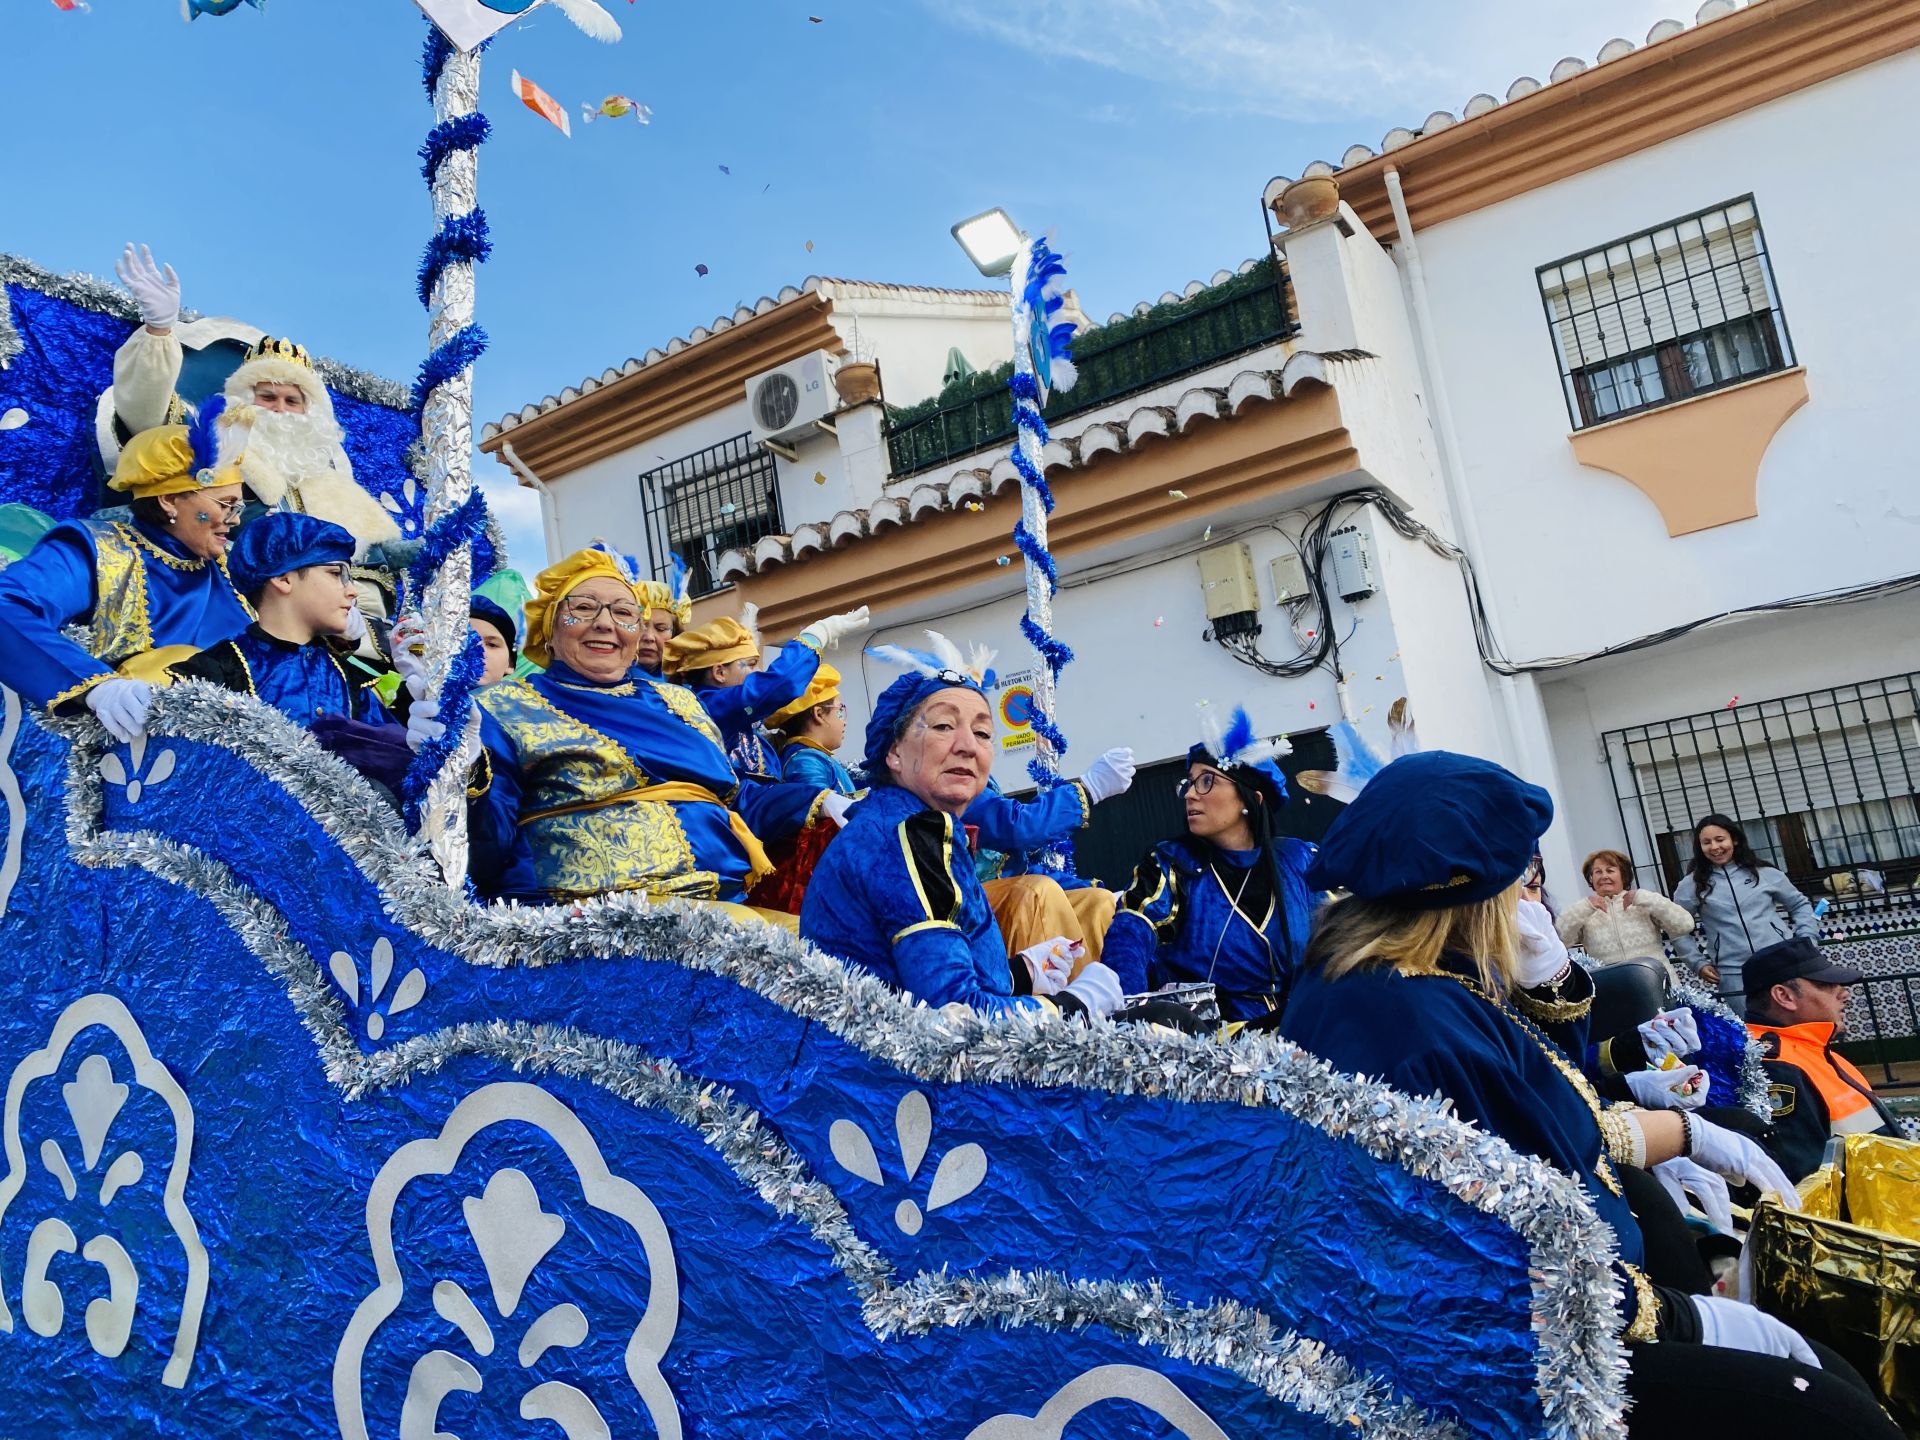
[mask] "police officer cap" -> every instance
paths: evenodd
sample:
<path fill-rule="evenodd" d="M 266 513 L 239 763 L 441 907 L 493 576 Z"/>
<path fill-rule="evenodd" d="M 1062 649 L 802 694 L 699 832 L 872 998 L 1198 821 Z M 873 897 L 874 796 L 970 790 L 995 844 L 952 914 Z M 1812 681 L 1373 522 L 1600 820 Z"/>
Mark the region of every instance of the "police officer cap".
<path fill-rule="evenodd" d="M 251 596 L 262 590 L 268 580 L 310 566 L 351 562 L 355 546 L 353 535 L 341 526 L 303 513 L 276 512 L 263 515 L 244 525 L 228 550 L 228 572 L 241 593 Z"/>
<path fill-rule="evenodd" d="M 1554 816 L 1548 793 L 1487 760 L 1440 751 L 1426 751 L 1398 758 L 1375 775 L 1332 824 L 1305 879 L 1315 889 L 1345 889 L 1361 900 L 1390 900 L 1424 909 L 1466 904 L 1496 896 L 1519 879 Z"/>
<path fill-rule="evenodd" d="M 1849 986 L 1862 983 L 1863 971 L 1830 961 L 1812 938 L 1794 937 L 1762 948 L 1748 957 L 1742 972 L 1745 995 L 1752 996 L 1766 995 L 1774 985 L 1802 978 L 1817 983 Z"/>

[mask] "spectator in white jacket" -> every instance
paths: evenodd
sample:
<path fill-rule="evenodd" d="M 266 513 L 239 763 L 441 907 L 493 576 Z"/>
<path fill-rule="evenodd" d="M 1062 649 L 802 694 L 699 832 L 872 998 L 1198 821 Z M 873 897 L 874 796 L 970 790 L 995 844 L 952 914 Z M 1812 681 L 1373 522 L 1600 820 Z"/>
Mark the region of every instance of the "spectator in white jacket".
<path fill-rule="evenodd" d="M 1602 849 L 1586 857 L 1581 870 L 1591 892 L 1560 915 L 1555 926 L 1564 944 L 1581 947 L 1596 968 L 1639 957 L 1664 958 L 1664 941 L 1692 932 L 1695 919 L 1685 908 L 1648 889 L 1634 888 L 1635 870 L 1630 858 L 1616 850 Z"/>

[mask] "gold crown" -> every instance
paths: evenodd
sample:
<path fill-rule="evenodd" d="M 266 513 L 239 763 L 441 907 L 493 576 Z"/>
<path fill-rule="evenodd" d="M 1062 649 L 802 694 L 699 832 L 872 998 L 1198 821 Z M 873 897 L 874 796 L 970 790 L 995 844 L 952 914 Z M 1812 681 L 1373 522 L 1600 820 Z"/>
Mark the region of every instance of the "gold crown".
<path fill-rule="evenodd" d="M 264 336 L 247 350 L 244 363 L 266 358 L 273 358 L 289 361 L 311 369 L 313 364 L 305 347 L 290 339 Z"/>

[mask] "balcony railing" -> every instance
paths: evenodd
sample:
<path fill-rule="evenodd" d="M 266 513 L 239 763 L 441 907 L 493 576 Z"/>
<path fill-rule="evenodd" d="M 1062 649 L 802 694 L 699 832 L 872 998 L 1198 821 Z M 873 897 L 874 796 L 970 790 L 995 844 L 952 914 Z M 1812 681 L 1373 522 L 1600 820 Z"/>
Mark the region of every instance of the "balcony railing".
<path fill-rule="evenodd" d="M 644 473 L 639 478 L 650 560 L 655 579 L 670 581 L 673 555 L 677 553 L 689 568 L 689 593 L 696 598 L 720 587 L 715 577 L 719 555 L 730 549 L 749 546 L 768 535 L 780 533 L 783 524 L 774 455 L 742 434 Z"/>
<path fill-rule="evenodd" d="M 1143 315 L 1082 333 L 1074 343 L 1073 356 L 1079 379 L 1072 391 L 1056 395 L 1043 412 L 1050 423 L 1083 412 L 1281 340 L 1295 331 L 1288 317 L 1285 271 L 1271 257 L 1230 280 L 1188 299 L 1156 307 Z M 1005 368 L 948 403 L 907 408 L 889 422 L 890 473 L 898 479 L 1010 440 L 1014 431 Z"/>

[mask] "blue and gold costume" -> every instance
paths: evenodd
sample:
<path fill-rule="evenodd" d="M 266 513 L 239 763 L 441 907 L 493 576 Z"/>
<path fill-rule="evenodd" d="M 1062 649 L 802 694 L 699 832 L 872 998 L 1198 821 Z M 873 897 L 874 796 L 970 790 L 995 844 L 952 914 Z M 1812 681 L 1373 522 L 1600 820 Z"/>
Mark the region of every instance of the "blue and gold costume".
<path fill-rule="evenodd" d="M 780 753 L 763 724 L 805 694 L 821 663 L 818 643 L 805 633 L 786 645 L 767 669 L 754 671 L 738 686 L 695 686 L 694 691 L 720 730 L 725 750 L 738 775 L 778 780 L 783 775 Z M 757 659 L 760 650 L 751 629 L 730 617 L 721 617 L 674 637 L 666 647 L 666 672 L 676 679 L 738 660 Z"/>
<path fill-rule="evenodd" d="M 167 647 L 204 648 L 246 627 L 252 614 L 228 577 L 224 561 L 194 558 L 162 531 L 139 521 L 86 520 L 57 525 L 26 557 L 0 573 L 0 679 L 32 701 L 55 709 L 73 700 L 135 656 Z M 85 647 L 61 632 L 74 623 L 90 627 Z"/>
<path fill-rule="evenodd" d="M 770 869 L 756 834 L 794 833 L 810 820 L 820 795 L 808 787 L 740 782 L 727 759 L 718 729 L 689 689 L 637 673 L 617 683 L 595 683 L 555 659 L 542 674 L 504 680 L 480 692 L 482 742 L 492 771 L 490 786 L 471 808 L 477 877 L 498 877 L 491 889 L 522 898 L 576 898 L 625 888 L 681 897 L 737 901 Z"/>
<path fill-rule="evenodd" d="M 1303 957 L 1314 897 L 1304 878 L 1314 847 L 1287 837 L 1249 851 L 1229 850 L 1189 836 L 1158 843 L 1140 863 L 1108 930 L 1102 957 L 1132 994 L 1171 983 L 1210 982 L 1215 986 L 1221 1014 L 1226 1021 L 1252 1020 L 1283 1010 Z"/>
<path fill-rule="evenodd" d="M 958 1002 L 989 1013 L 1044 1006 L 1042 1001 L 1015 993 L 1008 950 L 969 859 L 962 830 L 952 816 L 926 807 L 916 796 L 896 785 L 882 784 L 852 808 L 846 826 L 828 848 L 811 876 L 800 915 L 800 934 L 822 949 L 869 971 L 890 985 L 934 1006 Z"/>
<path fill-rule="evenodd" d="M 373 724 L 391 723 L 391 718 L 372 689 L 373 681 L 354 682 L 332 650 L 320 639 L 302 646 L 269 634 L 257 624 L 171 667 L 172 674 L 183 679 L 200 679 L 251 695 L 283 712 L 296 723 L 307 727 L 324 716 L 337 716 Z"/>
<path fill-rule="evenodd" d="M 785 781 L 810 785 L 842 795 L 854 795 L 858 789 L 849 770 L 831 754 L 813 742 L 804 738 L 794 738 L 781 749 L 781 774 Z"/>

